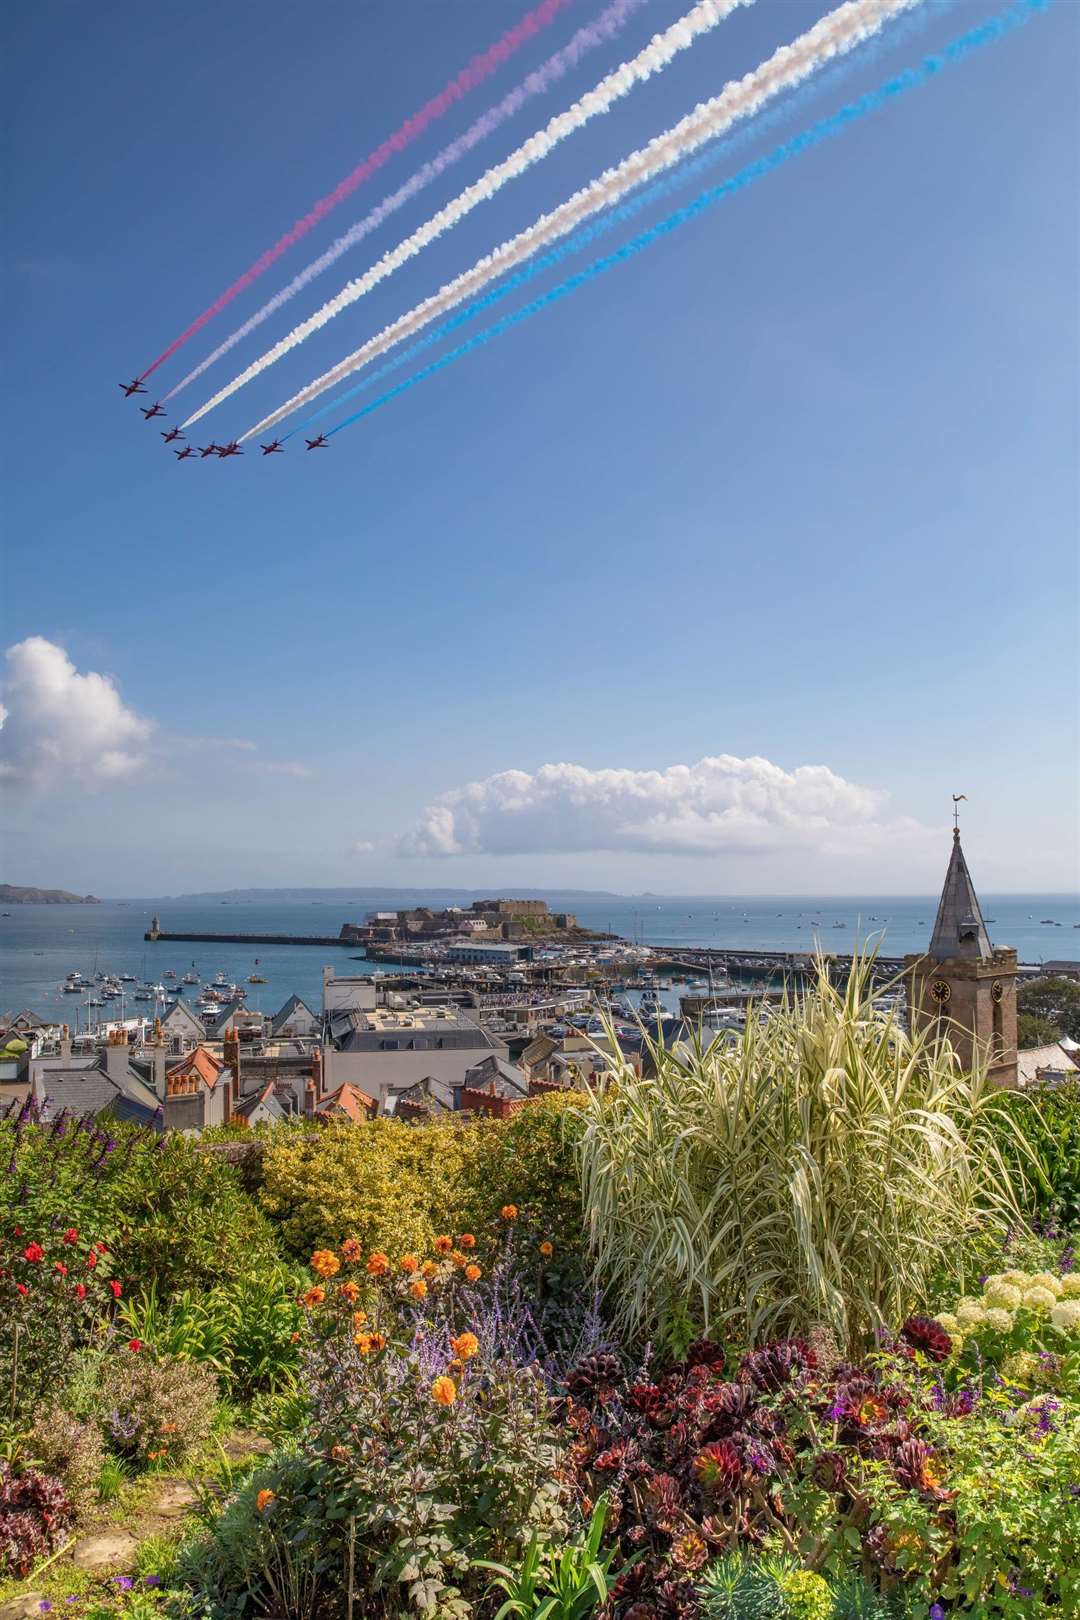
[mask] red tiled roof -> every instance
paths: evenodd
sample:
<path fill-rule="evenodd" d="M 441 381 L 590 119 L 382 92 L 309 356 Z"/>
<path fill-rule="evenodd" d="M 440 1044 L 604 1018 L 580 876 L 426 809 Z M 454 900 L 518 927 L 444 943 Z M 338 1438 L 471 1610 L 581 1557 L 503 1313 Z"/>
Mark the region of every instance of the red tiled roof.
<path fill-rule="evenodd" d="M 344 1083 L 338 1090 L 321 1099 L 317 1106 L 318 1113 L 332 1113 L 339 1110 L 358 1123 L 370 1118 L 377 1109 L 377 1102 L 357 1087 L 349 1083 Z"/>
<path fill-rule="evenodd" d="M 226 1067 L 202 1046 L 198 1046 L 178 1064 L 167 1070 L 166 1080 L 197 1077 L 211 1090 Z"/>

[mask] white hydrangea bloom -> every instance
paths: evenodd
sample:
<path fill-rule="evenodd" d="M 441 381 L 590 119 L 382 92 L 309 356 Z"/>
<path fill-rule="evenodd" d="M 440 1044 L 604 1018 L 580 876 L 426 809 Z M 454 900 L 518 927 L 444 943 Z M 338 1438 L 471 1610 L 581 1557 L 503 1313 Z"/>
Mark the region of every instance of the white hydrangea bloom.
<path fill-rule="evenodd" d="M 936 1322 L 951 1336 L 957 1334 L 960 1330 L 958 1319 L 954 1314 L 947 1312 L 941 1312 L 935 1318 Z"/>
<path fill-rule="evenodd" d="M 1028 1273 L 1021 1270 L 1008 1270 L 995 1279 L 988 1279 L 988 1284 L 992 1281 L 1002 1282 L 1008 1285 L 1022 1289 L 1026 1287 L 1032 1280 Z"/>
<path fill-rule="evenodd" d="M 1007 1309 L 1015 1309 L 1021 1304 L 1023 1296 L 1019 1286 L 1002 1280 L 992 1288 L 988 1287 L 984 1296 L 985 1305 L 1000 1307 Z"/>
<path fill-rule="evenodd" d="M 962 1329 L 969 1329 L 981 1325 L 986 1319 L 986 1311 L 979 1303 L 972 1303 L 958 1306 L 955 1314 L 958 1322 Z"/>
<path fill-rule="evenodd" d="M 1025 1291 L 1022 1298 L 1022 1303 L 1026 1306 L 1033 1309 L 1049 1309 L 1057 1303 L 1055 1294 L 1049 1289 L 1041 1286 L 1032 1286 Z"/>
<path fill-rule="evenodd" d="M 1075 1299 L 1080 1298 L 1080 1272 L 1065 1274 L 1061 1279 L 1062 1297 L 1069 1299 Z"/>
<path fill-rule="evenodd" d="M 1074 1334 L 1080 1334 L 1080 1298 L 1063 1300 L 1055 1304 L 1050 1311 L 1050 1319 L 1054 1326 L 1067 1333 Z"/>
<path fill-rule="evenodd" d="M 1009 1311 L 998 1307 L 991 1307 L 985 1311 L 985 1325 L 998 1332 L 1005 1333 L 1009 1331 L 1013 1324 L 1013 1318 Z"/>
<path fill-rule="evenodd" d="M 1044 1288 L 1054 1294 L 1055 1298 L 1060 1298 L 1063 1292 L 1061 1281 L 1056 1275 L 1048 1272 L 1040 1272 L 1032 1276 L 1031 1281 L 1032 1286 Z"/>

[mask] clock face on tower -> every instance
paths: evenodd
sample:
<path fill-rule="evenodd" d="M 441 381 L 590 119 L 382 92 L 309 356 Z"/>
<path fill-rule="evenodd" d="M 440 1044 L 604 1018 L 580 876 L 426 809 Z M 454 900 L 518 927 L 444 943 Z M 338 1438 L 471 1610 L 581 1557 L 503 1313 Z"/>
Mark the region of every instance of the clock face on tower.
<path fill-rule="evenodd" d="M 945 1005 L 951 998 L 951 988 L 947 981 L 940 979 L 933 981 L 930 987 L 930 993 L 933 1000 L 939 1005 Z"/>
<path fill-rule="evenodd" d="M 1000 1003 L 1004 995 L 1004 986 L 1000 980 L 995 980 L 992 985 L 991 990 L 991 994 L 992 1000 L 996 1003 Z"/>

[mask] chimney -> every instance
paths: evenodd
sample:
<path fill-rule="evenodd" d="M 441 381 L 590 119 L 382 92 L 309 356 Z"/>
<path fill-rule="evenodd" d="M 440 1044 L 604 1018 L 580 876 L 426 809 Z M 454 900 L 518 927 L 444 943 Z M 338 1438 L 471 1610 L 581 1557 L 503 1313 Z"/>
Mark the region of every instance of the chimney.
<path fill-rule="evenodd" d="M 72 1054 L 72 1043 L 70 1027 L 67 1023 L 62 1024 L 60 1040 L 60 1056 L 63 1061 L 70 1061 Z"/>
<path fill-rule="evenodd" d="M 121 1085 L 127 1078 L 129 1067 L 129 1048 L 127 1034 L 124 1029 L 113 1029 L 108 1032 L 106 1050 L 106 1070 L 109 1077 Z"/>
<path fill-rule="evenodd" d="M 307 1081 L 305 1088 L 304 1113 L 306 1118 L 313 1119 L 315 1115 L 316 1095 L 316 1081 L 312 1078 Z"/>
<path fill-rule="evenodd" d="M 323 1096 L 322 1073 L 322 1049 L 316 1046 L 312 1053 L 311 1079 L 314 1086 L 314 1093 L 316 1102 Z"/>
<path fill-rule="evenodd" d="M 151 1051 L 152 1084 L 159 1101 L 164 1104 L 167 1089 L 166 1080 L 167 1052 L 165 1035 L 159 1018 L 155 1018 L 150 1045 Z"/>
<path fill-rule="evenodd" d="M 240 1076 L 240 1049 L 239 1036 L 235 1028 L 225 1033 L 223 1045 L 223 1059 L 226 1067 L 232 1071 L 232 1097 L 238 1101 L 241 1095 Z"/>

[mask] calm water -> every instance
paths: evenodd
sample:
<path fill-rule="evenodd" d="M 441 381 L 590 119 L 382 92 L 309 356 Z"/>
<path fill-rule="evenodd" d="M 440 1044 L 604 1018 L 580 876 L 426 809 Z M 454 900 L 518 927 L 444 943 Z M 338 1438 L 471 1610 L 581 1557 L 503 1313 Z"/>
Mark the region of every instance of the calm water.
<path fill-rule="evenodd" d="M 383 892 L 343 891 L 318 900 L 149 900 L 66 906 L 9 906 L 9 916 L 0 917 L 0 1011 L 28 1006 L 47 1017 L 63 1007 L 74 1024 L 77 998 L 60 994 L 59 986 L 69 970 L 127 972 L 158 983 L 167 968 L 181 974 L 193 964 L 205 983 L 223 969 L 231 981 L 246 981 L 257 959 L 268 984 L 249 986 L 248 1005 L 274 1012 L 294 991 L 319 1008 L 322 965 L 333 962 L 339 972 L 360 971 L 356 948 L 208 946 L 144 942 L 142 937 L 155 911 L 166 930 L 336 935 L 343 921 L 361 921 L 368 911 L 421 903 L 415 892 L 395 900 Z M 882 933 L 885 953 L 898 954 L 926 948 L 937 897 L 786 898 L 574 897 L 546 894 L 552 909 L 574 910 L 582 924 L 650 944 L 789 949 L 811 948 L 817 936 L 826 949 L 847 951 L 858 938 Z M 1074 895 L 982 896 L 983 908 L 993 942 L 1016 947 L 1023 962 L 1080 957 L 1080 896 Z M 148 1003 L 124 1004 L 129 1015 L 149 1009 Z M 120 1004 L 111 1002 L 106 1009 L 115 1017 Z M 431 904 L 449 903 L 433 892 Z M 455 893 L 453 903 L 468 903 Z"/>

